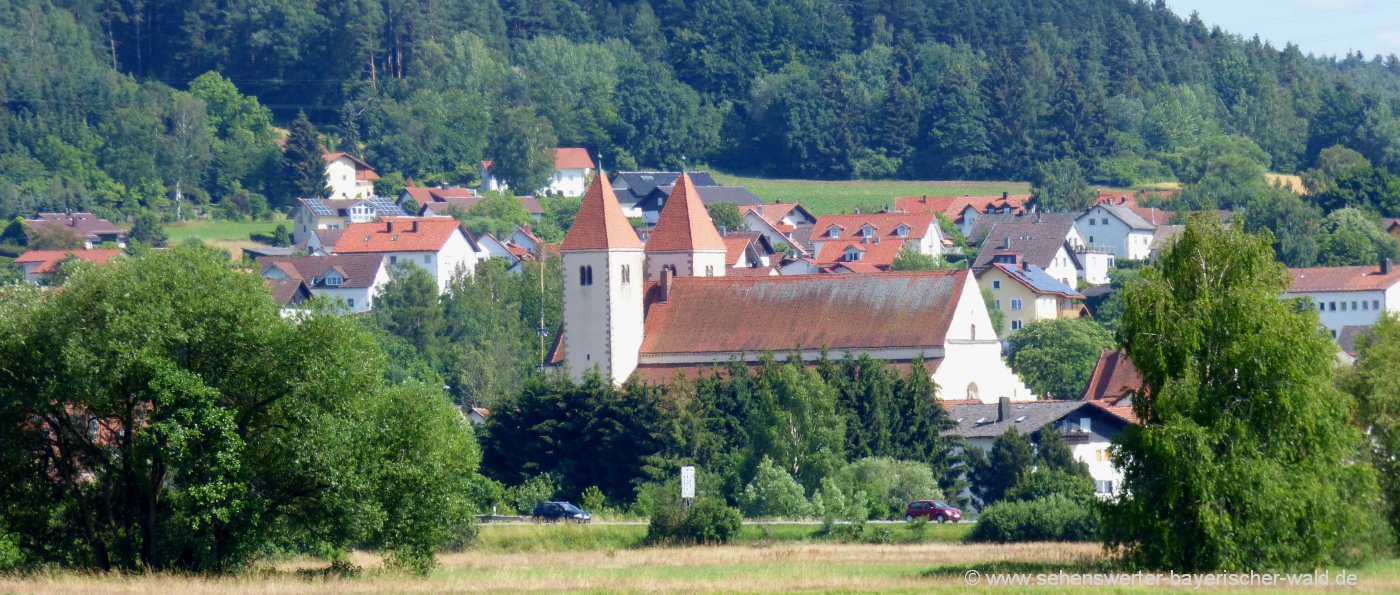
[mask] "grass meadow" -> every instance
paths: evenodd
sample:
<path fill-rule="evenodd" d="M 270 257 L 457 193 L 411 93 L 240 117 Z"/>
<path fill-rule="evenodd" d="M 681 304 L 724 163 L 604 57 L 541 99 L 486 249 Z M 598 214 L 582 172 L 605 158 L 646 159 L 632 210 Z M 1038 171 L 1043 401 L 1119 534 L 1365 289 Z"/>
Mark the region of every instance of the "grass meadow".
<path fill-rule="evenodd" d="M 879 210 L 887 205 L 892 206 L 895 197 L 927 195 L 989 195 L 1003 192 L 1018 193 L 1029 193 L 1029 184 L 1023 182 L 1001 181 L 913 181 L 877 180 L 831 181 L 756 178 L 712 172 L 713 177 L 721 184 L 745 187 L 764 200 L 770 202 L 799 202 L 818 215 L 851 212 L 858 208 L 864 211 Z"/>
<path fill-rule="evenodd" d="M 195 595 L 233 593 L 281 594 L 440 593 L 488 592 L 533 593 L 585 592 L 589 593 L 878 592 L 914 593 L 1023 592 L 1030 590 L 987 586 L 969 587 L 964 580 L 966 571 L 1031 573 L 1094 572 L 1113 567 L 1097 544 L 1038 543 L 1003 545 L 962 544 L 968 525 L 926 526 L 918 544 L 910 526 L 891 524 L 895 544 L 839 543 L 813 536 L 820 528 L 810 525 L 746 525 L 737 543 L 725 546 L 678 548 L 641 547 L 645 525 L 482 525 L 478 543 L 468 550 L 440 555 L 438 567 L 424 578 L 384 568 L 380 557 L 366 552 L 352 552 L 348 561 L 361 570 L 350 576 L 326 574 L 326 560 L 299 557 L 267 561 L 233 578 L 174 575 L 45 573 L 22 576 L 0 576 L 0 593 L 186 593 Z M 1360 569 L 1357 592 L 1400 593 L 1400 561 L 1392 560 Z M 1067 593 L 1149 593 L 1151 589 L 1102 588 L 1052 589 Z"/>

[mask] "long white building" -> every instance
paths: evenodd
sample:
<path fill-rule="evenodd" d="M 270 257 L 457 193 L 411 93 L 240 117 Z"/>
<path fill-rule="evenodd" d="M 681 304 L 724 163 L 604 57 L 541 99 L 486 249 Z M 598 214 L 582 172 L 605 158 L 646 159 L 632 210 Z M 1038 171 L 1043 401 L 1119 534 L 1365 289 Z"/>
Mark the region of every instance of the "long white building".
<path fill-rule="evenodd" d="M 1373 325 L 1383 312 L 1400 312 L 1400 273 L 1388 260 L 1378 265 L 1358 266 L 1302 268 L 1288 269 L 1294 280 L 1284 297 L 1309 297 L 1317 309 L 1322 323 L 1335 339 L 1341 336 L 1344 328 L 1349 326 L 1360 327 Z"/>

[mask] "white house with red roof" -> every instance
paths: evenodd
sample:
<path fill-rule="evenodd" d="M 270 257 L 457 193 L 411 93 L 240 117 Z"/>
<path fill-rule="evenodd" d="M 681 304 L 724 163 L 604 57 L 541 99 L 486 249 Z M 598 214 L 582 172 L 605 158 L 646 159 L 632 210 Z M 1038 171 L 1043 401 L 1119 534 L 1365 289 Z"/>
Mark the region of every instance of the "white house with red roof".
<path fill-rule="evenodd" d="M 1400 312 L 1400 269 L 1396 269 L 1388 259 L 1379 265 L 1301 268 L 1288 269 L 1293 280 L 1284 297 L 1309 297 L 1318 311 L 1322 325 L 1328 329 L 1334 339 L 1338 339 L 1346 327 L 1372 326 L 1384 312 Z"/>
<path fill-rule="evenodd" d="M 57 271 L 59 264 L 66 259 L 71 258 L 99 264 L 104 263 L 125 252 L 121 249 L 85 249 L 81 250 L 30 250 L 17 257 L 13 262 L 21 267 L 25 281 L 39 285 L 44 282 Z"/>
<path fill-rule="evenodd" d="M 919 196 L 899 197 L 895 199 L 895 210 L 910 213 L 936 213 L 944 215 L 955 223 L 964 236 L 970 235 L 972 227 L 980 216 L 986 214 L 1023 214 L 1027 212 L 1027 204 L 1030 198 L 1029 194 L 1012 194 L 1004 192 L 999 195 L 971 196 Z"/>
<path fill-rule="evenodd" d="M 579 196 L 584 194 L 587 181 L 595 166 L 586 149 L 577 147 L 561 147 L 554 150 L 554 170 L 546 188 L 542 189 L 546 193 L 567 196 Z M 494 176 L 492 168 L 494 161 L 489 160 L 481 162 L 481 191 L 497 191 L 507 189 L 506 183 Z"/>
<path fill-rule="evenodd" d="M 447 217 L 388 217 L 374 222 L 356 223 L 349 226 L 334 245 L 334 254 L 375 254 L 380 256 L 391 269 L 394 264 L 412 264 L 427 270 L 437 282 L 440 292 L 444 292 L 454 277 L 460 274 L 471 275 L 478 263 L 489 257 L 464 231 L 457 220 Z"/>
<path fill-rule="evenodd" d="M 330 200 L 345 200 L 369 198 L 374 196 L 373 182 L 380 177 L 371 165 L 354 156 L 343 152 L 328 152 L 323 155 L 325 161 L 326 182 L 330 190 Z"/>
<path fill-rule="evenodd" d="M 814 259 L 819 266 L 828 267 L 840 263 L 865 265 L 882 270 L 888 269 L 900 251 L 906 248 L 922 254 L 938 257 L 942 256 L 942 235 L 933 212 L 913 213 L 889 212 L 885 213 L 830 215 L 818 217 L 812 229 L 811 240 L 816 255 Z"/>
<path fill-rule="evenodd" d="M 628 221 L 604 176 L 596 177 L 561 248 L 564 268 L 563 325 L 547 363 L 566 367 L 575 380 L 594 369 L 617 385 L 635 375 L 644 382 L 665 383 L 679 373 L 695 376 L 736 360 L 755 365 L 766 353 L 793 354 L 810 364 L 829 354 L 864 353 L 907 369 L 920 359 L 942 390 L 941 396 L 995 401 L 999 396 L 1023 401 L 1035 398 L 1001 359 L 1001 346 L 973 276 L 967 271 L 926 271 L 860 275 L 736 276 L 724 274 L 725 245 L 685 175 L 676 185 L 645 248 Z"/>

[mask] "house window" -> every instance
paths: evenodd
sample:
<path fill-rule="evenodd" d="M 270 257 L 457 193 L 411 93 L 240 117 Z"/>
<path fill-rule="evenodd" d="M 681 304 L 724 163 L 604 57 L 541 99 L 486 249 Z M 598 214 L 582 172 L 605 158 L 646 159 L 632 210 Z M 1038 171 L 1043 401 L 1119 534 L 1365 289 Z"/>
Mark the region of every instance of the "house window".
<path fill-rule="evenodd" d="M 896 235 L 899 237 L 907 237 L 909 228 L 903 225 L 901 225 L 896 228 Z"/>
<path fill-rule="evenodd" d="M 355 299 L 351 298 L 346 301 L 348 301 L 348 305 L 351 309 L 355 307 Z"/>
<path fill-rule="evenodd" d="M 1016 311 L 1021 310 L 1023 304 L 1021 299 L 1011 299 L 1010 306 L 1011 310 Z"/>
<path fill-rule="evenodd" d="M 712 266 L 707 265 L 705 268 L 705 276 L 714 276 L 714 267 Z"/>
<path fill-rule="evenodd" d="M 1343 301 L 1342 303 L 1341 301 L 1341 311 L 1347 311 L 1347 302 Z"/>
<path fill-rule="evenodd" d="M 871 238 L 873 234 L 873 228 L 869 226 L 866 226 L 861 229 L 862 236 L 865 238 Z"/>
<path fill-rule="evenodd" d="M 1094 236 L 1090 235 L 1092 236 L 1089 236 L 1089 243 L 1092 244 L 1095 242 Z"/>
<path fill-rule="evenodd" d="M 1381 309 L 1379 300 L 1373 300 L 1372 303 L 1372 309 L 1375 310 L 1379 310 Z"/>
<path fill-rule="evenodd" d="M 996 310 L 1001 310 L 1001 300 L 999 299 L 995 299 L 993 305 L 993 309 Z"/>
<path fill-rule="evenodd" d="M 1091 421 L 1089 417 L 1081 417 L 1080 422 L 1080 430 L 1087 432 L 1091 431 Z"/>
<path fill-rule="evenodd" d="M 992 284 L 992 288 L 996 290 L 998 290 L 1001 288 L 1001 284 L 1000 280 L 993 280 Z"/>
<path fill-rule="evenodd" d="M 395 255 L 391 255 L 390 258 L 390 263 L 392 264 L 396 264 L 397 262 L 397 256 Z"/>
<path fill-rule="evenodd" d="M 1109 462 L 1110 458 L 1109 453 L 1107 449 L 1100 449 L 1095 452 L 1095 460 L 1098 462 Z"/>
<path fill-rule="evenodd" d="M 624 285 L 630 283 L 630 265 L 625 265 L 625 264 L 621 266 L 621 281 Z"/>
<path fill-rule="evenodd" d="M 1351 310 L 1355 310 L 1359 309 L 1357 307 L 1358 305 L 1356 301 L 1352 301 L 1351 304 Z"/>
<path fill-rule="evenodd" d="M 839 227 L 833 226 L 827 229 L 827 234 L 829 238 L 838 238 L 840 233 Z"/>
<path fill-rule="evenodd" d="M 1108 217 L 1107 219 L 1106 217 L 1101 219 L 1101 225 L 1108 225 Z"/>
<path fill-rule="evenodd" d="M 593 281 L 592 268 L 591 266 L 581 266 L 579 270 L 580 274 L 580 285 L 585 286 L 592 285 Z"/>
<path fill-rule="evenodd" d="M 425 255 L 424 254 L 423 259 L 424 264 L 430 264 L 431 262 L 431 255 Z"/>
<path fill-rule="evenodd" d="M 1328 302 L 1328 311 L 1336 311 L 1336 302 Z"/>
<path fill-rule="evenodd" d="M 1367 301 L 1363 300 L 1359 303 L 1361 304 L 1361 309 L 1364 310 L 1369 310 L 1369 304 Z"/>
<path fill-rule="evenodd" d="M 1113 494 L 1113 482 L 1109 480 L 1095 480 L 1096 488 L 1096 493 L 1103 494 Z"/>
<path fill-rule="evenodd" d="M 1011 330 L 1015 331 L 1021 329 L 1023 325 L 1022 319 L 1013 319 L 1011 322 Z"/>
<path fill-rule="evenodd" d="M 976 339 L 976 328 L 975 324 L 971 325 L 970 326 L 970 339 L 975 341 Z"/>
<path fill-rule="evenodd" d="M 1325 303 L 1318 303 L 1319 311 L 1325 311 Z"/>

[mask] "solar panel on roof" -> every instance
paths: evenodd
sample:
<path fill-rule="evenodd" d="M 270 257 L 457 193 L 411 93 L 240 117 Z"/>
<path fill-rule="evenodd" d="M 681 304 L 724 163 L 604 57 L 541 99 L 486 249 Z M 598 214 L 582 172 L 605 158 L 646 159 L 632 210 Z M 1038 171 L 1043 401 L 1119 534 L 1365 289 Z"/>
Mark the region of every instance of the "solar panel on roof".
<path fill-rule="evenodd" d="M 330 216 L 334 214 L 332 210 L 325 206 L 320 199 L 309 198 L 307 199 L 302 199 L 303 203 L 317 216 Z"/>
<path fill-rule="evenodd" d="M 373 207 L 380 216 L 408 216 L 392 199 L 376 196 L 366 200 L 367 203 Z"/>

